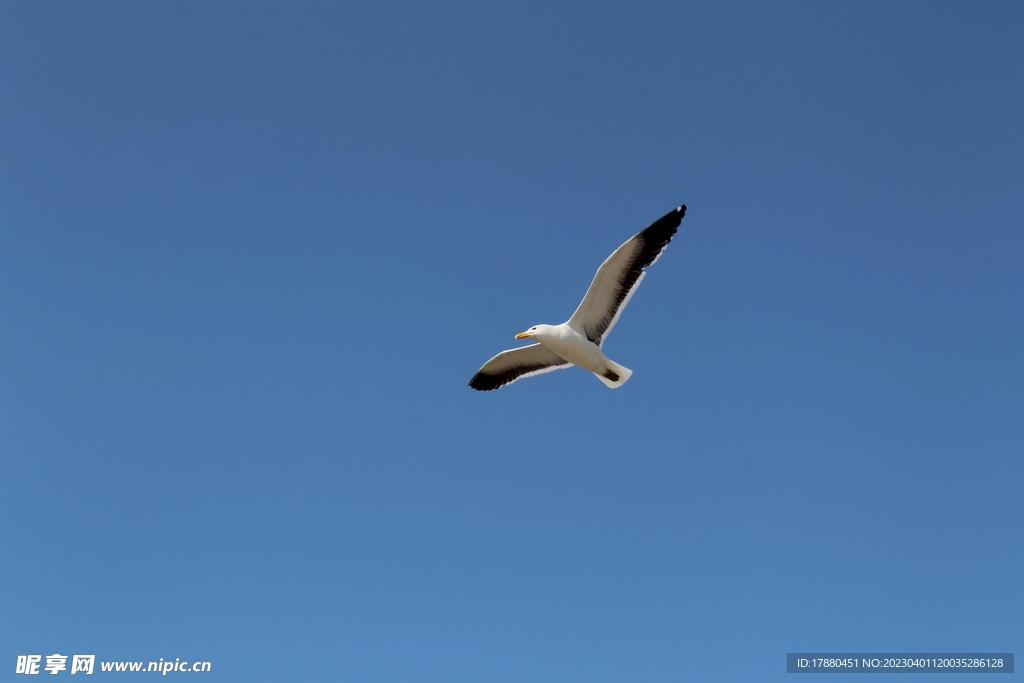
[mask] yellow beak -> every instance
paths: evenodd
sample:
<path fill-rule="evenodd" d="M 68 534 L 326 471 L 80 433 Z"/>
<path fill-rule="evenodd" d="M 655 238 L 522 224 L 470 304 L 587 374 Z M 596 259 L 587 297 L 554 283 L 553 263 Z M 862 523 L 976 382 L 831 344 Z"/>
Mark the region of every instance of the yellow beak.
<path fill-rule="evenodd" d="M 516 340 L 517 339 L 522 339 L 530 337 L 528 332 L 522 332 L 515 335 Z"/>

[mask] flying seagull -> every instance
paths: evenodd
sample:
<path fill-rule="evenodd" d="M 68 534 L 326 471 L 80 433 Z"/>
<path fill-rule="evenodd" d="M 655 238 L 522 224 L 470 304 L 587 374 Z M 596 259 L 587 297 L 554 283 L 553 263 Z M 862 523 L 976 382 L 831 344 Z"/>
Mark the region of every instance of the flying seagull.
<path fill-rule="evenodd" d="M 582 302 L 568 321 L 559 325 L 538 325 L 516 335 L 515 339 L 532 339 L 539 343 L 502 352 L 487 361 L 469 382 L 470 387 L 483 391 L 496 389 L 519 379 L 577 365 L 591 371 L 608 387 L 617 388 L 626 382 L 632 374 L 631 370 L 608 359 L 601 350 L 602 344 L 645 275 L 644 269 L 655 262 L 678 229 L 686 210 L 684 204 L 663 216 L 615 250 L 599 268 Z"/>

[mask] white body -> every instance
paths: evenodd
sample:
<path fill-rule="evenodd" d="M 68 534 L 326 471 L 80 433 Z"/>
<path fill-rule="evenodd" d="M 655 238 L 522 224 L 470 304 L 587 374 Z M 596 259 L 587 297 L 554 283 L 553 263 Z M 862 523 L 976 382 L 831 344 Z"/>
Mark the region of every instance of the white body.
<path fill-rule="evenodd" d="M 591 371 L 610 388 L 617 388 L 626 382 L 633 372 L 606 357 L 599 346 L 590 341 L 587 337 L 567 322 L 560 325 L 538 325 L 532 328 L 526 333 L 530 339 L 536 341 L 571 363 Z"/>

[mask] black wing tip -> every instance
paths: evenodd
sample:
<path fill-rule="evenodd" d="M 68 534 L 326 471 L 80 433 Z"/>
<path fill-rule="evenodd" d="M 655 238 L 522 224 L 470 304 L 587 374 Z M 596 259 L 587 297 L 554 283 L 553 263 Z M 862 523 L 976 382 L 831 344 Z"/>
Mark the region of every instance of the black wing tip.
<path fill-rule="evenodd" d="M 681 205 L 655 221 L 638 234 L 645 240 L 649 247 L 660 252 L 676 233 L 686 212 L 686 205 Z M 645 263 L 643 267 L 650 264 Z"/>
<path fill-rule="evenodd" d="M 653 222 L 643 232 L 650 230 L 660 231 L 667 230 L 674 234 L 675 230 L 680 224 L 686 212 L 686 204 L 679 206 Z"/>
<path fill-rule="evenodd" d="M 477 373 L 470 381 L 468 385 L 469 387 L 479 391 L 487 391 L 499 388 L 502 384 L 498 382 L 496 377 Z"/>
<path fill-rule="evenodd" d="M 686 205 L 684 204 L 679 206 L 674 210 L 670 212 L 660 220 L 655 222 L 667 221 L 677 227 L 679 226 L 686 212 Z"/>

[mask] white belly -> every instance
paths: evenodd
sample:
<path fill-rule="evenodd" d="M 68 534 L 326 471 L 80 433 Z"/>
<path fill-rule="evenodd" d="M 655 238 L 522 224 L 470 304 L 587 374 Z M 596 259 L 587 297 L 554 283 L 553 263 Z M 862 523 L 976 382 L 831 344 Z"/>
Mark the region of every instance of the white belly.
<path fill-rule="evenodd" d="M 578 366 L 602 375 L 608 367 L 609 361 L 598 346 L 585 337 L 568 328 L 556 336 L 538 341 L 546 346 L 566 360 Z"/>

